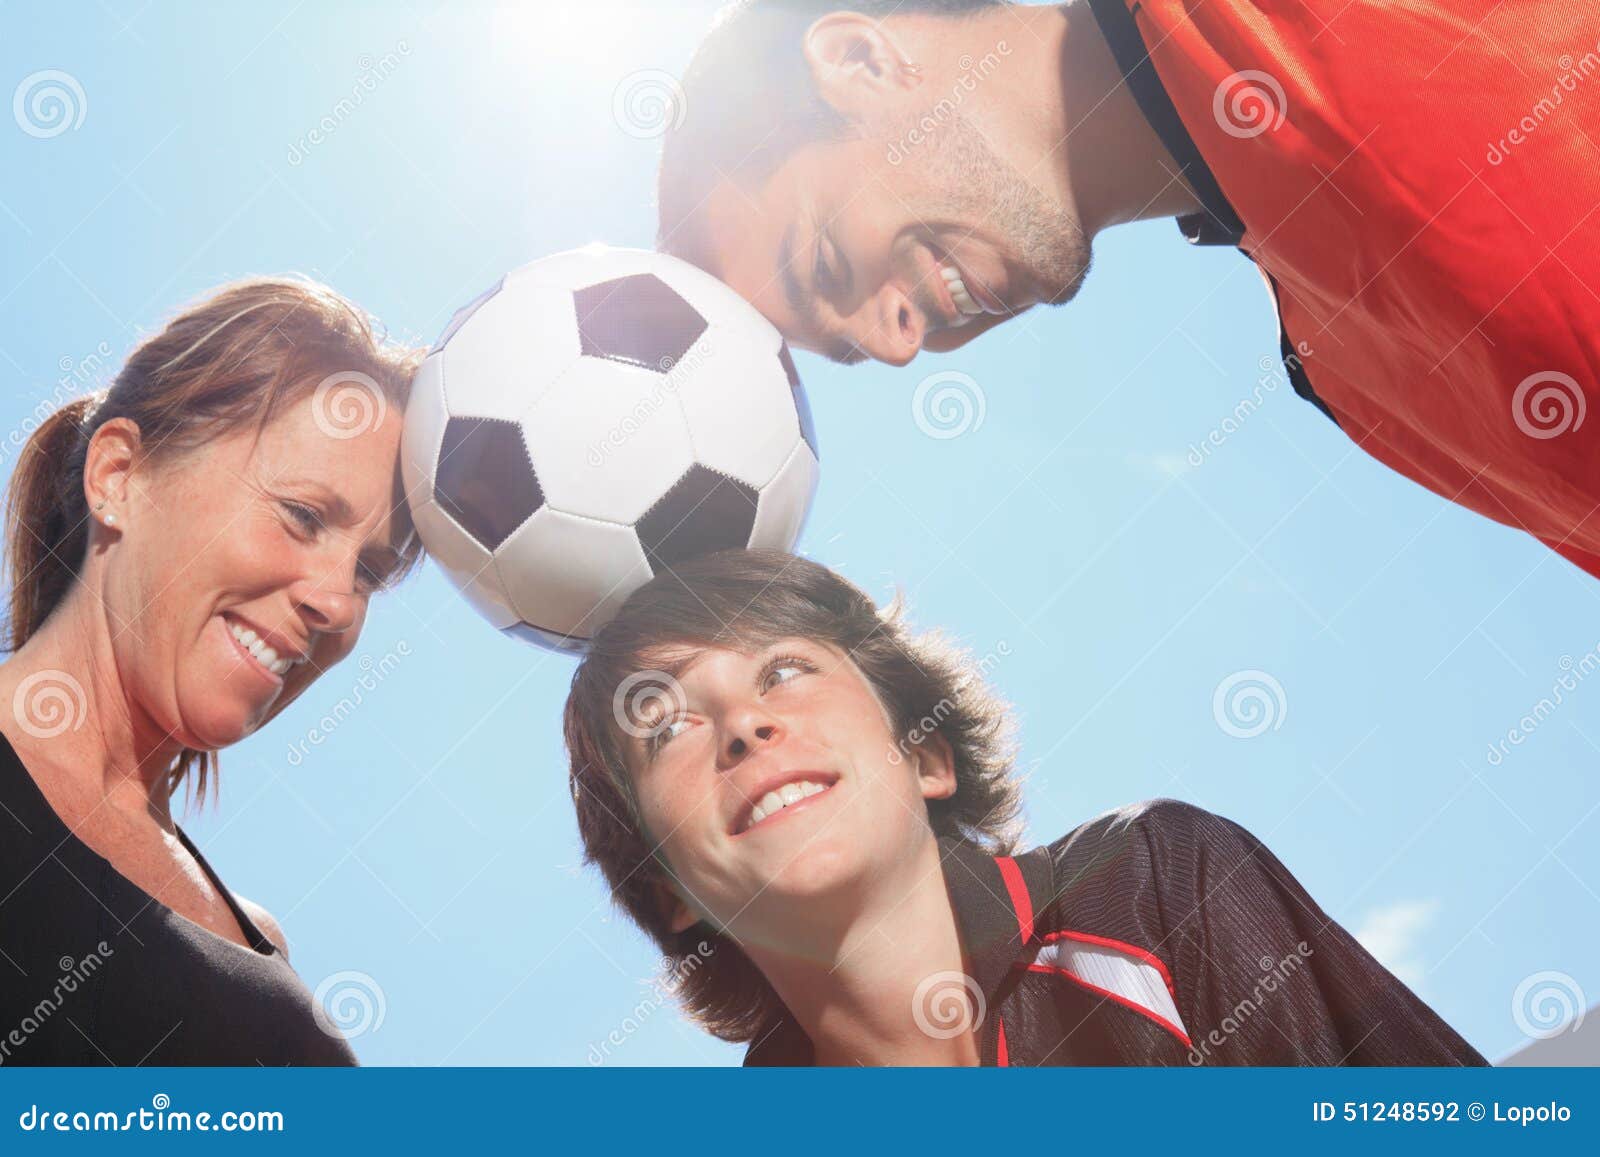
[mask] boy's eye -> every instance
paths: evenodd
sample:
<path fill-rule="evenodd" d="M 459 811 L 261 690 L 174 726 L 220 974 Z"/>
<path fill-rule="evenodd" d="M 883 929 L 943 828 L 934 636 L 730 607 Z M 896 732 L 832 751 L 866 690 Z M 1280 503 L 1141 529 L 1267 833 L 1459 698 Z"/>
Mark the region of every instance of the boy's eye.
<path fill-rule="evenodd" d="M 684 719 L 674 719 L 658 726 L 651 732 L 647 741 L 647 750 L 652 756 L 680 732 L 673 729 L 680 725 L 687 727 L 689 722 Z"/>
<path fill-rule="evenodd" d="M 776 658 L 769 663 L 762 675 L 760 682 L 761 691 L 765 692 L 774 686 L 792 681 L 796 676 L 816 670 L 812 664 L 798 658 L 785 656 Z"/>

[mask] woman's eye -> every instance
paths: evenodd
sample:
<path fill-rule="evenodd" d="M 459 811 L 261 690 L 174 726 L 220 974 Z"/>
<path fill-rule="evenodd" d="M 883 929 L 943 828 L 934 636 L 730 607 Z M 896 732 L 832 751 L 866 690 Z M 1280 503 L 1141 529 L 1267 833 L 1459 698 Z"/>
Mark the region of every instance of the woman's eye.
<path fill-rule="evenodd" d="M 384 585 L 385 577 L 369 564 L 363 561 L 358 561 L 356 571 L 356 580 L 359 587 L 367 591 L 376 591 Z"/>
<path fill-rule="evenodd" d="M 299 503 L 291 502 L 284 502 L 283 506 L 299 529 L 305 533 L 314 534 L 320 531 L 323 526 L 320 514 L 312 508 Z"/>

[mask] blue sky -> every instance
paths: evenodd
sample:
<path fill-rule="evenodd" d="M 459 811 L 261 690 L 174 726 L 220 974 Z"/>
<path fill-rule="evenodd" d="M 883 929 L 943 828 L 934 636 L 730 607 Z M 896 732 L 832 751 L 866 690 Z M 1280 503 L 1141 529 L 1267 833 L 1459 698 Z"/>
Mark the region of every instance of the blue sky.
<path fill-rule="evenodd" d="M 1110 231 L 1081 298 L 900 370 L 800 360 L 822 442 L 822 485 L 801 548 L 883 598 L 904 587 L 918 625 L 941 627 L 981 654 L 1020 716 L 1031 841 L 1048 841 L 1109 806 L 1169 794 L 1224 813 L 1263 837 L 1319 900 L 1484 1053 L 1498 1057 L 1526 1039 L 1512 1007 L 1519 983 L 1543 970 L 1564 973 L 1592 1004 L 1600 995 L 1600 680 L 1577 675 L 1600 659 L 1600 585 L 1528 538 L 1449 505 L 1369 459 L 1281 380 L 1268 294 L 1253 267 L 1232 251 L 1189 249 L 1169 221 Z M 82 123 L 47 138 L 0 119 L 0 472 L 37 409 L 104 382 L 135 340 L 186 299 L 241 274 L 300 270 L 326 279 L 411 341 L 431 342 L 453 311 L 512 266 L 591 240 L 649 246 L 656 144 L 615 108 L 642 69 L 680 73 L 713 6 L 592 4 L 444 10 L 438 5 L 0 5 L 0 96 L 44 69 L 70 74 Z M 358 972 L 378 1018 L 352 1044 L 367 1064 L 587 1064 L 615 1029 L 606 1064 L 736 1063 L 741 1051 L 701 1035 L 653 995 L 656 955 L 579 863 L 557 720 L 573 661 L 503 639 L 478 621 L 432 567 L 375 607 L 359 650 L 267 729 L 224 756 L 220 806 L 185 821 L 230 885 L 278 914 L 308 985 Z M 938 371 L 964 375 L 970 427 L 957 437 L 930 437 L 913 408 L 919 382 Z M 1247 738 L 1250 720 L 1214 711 L 1217 688 L 1243 671 L 1244 688 L 1265 688 L 1271 726 Z M 324 744 L 303 744 L 318 720 L 354 694 L 363 701 Z M 1530 730 L 1520 723 L 1568 669 L 1577 686 Z M 1494 760 L 1489 749 L 1517 727 L 1527 738 Z M 1237 403 L 1260 396 L 1261 406 L 1232 428 Z M 1220 445 L 1194 450 L 1230 419 Z"/>

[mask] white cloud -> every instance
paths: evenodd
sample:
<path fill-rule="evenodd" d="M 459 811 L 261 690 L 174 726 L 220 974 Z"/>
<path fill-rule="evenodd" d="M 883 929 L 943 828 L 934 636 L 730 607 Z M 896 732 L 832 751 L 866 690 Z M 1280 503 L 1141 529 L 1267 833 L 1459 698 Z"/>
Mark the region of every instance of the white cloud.
<path fill-rule="evenodd" d="M 1439 901 L 1431 900 L 1399 901 L 1372 911 L 1354 933 L 1356 939 L 1376 958 L 1414 991 L 1421 988 L 1425 970 L 1418 941 L 1439 908 Z"/>

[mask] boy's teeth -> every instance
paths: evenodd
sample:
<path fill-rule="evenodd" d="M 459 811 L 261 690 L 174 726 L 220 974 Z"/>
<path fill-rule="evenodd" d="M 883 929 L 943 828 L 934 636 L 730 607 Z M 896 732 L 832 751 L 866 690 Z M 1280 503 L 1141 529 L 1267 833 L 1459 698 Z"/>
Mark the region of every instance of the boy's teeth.
<path fill-rule="evenodd" d="M 795 781 L 765 794 L 752 809 L 747 829 L 780 810 L 784 807 L 828 790 L 826 785 L 812 781 Z"/>

